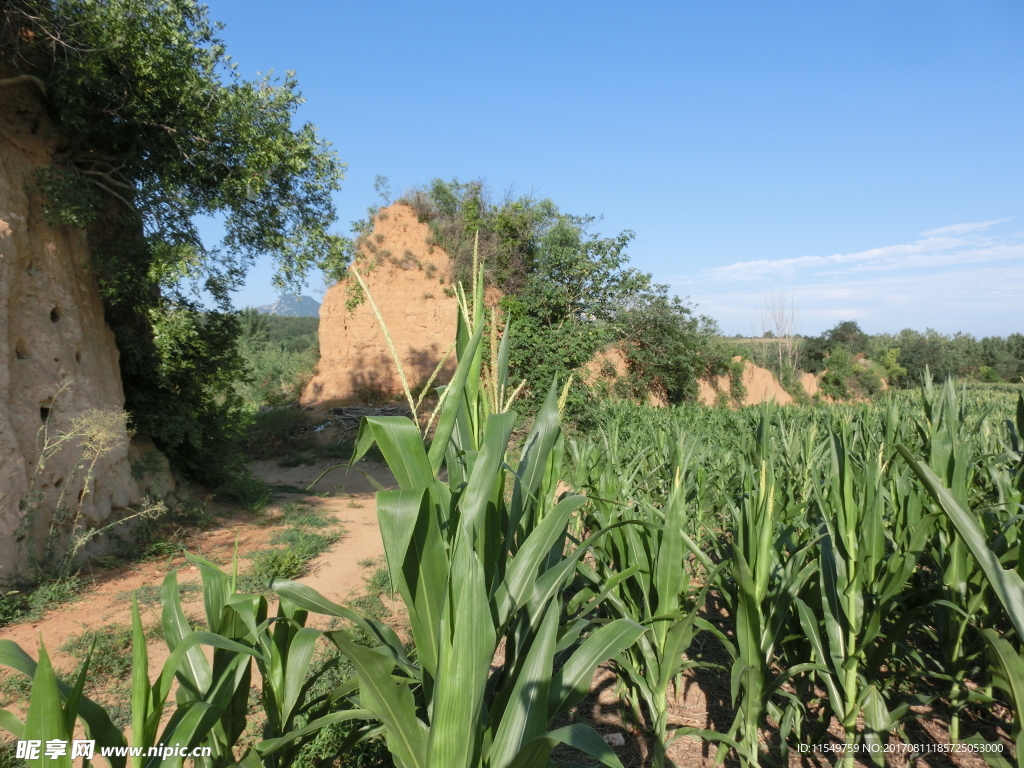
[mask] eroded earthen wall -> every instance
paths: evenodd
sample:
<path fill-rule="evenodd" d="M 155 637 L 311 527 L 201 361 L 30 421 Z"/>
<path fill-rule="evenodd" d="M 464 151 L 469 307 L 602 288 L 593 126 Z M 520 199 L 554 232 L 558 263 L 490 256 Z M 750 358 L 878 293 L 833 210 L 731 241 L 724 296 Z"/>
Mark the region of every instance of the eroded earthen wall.
<path fill-rule="evenodd" d="M 41 467 L 39 461 L 44 423 L 51 441 L 70 430 L 74 420 L 91 411 L 118 412 L 124 403 L 115 337 L 104 321 L 103 307 L 81 230 L 49 225 L 44 217 L 41 198 L 34 191 L 34 171 L 51 163 L 42 107 L 30 84 L 0 88 L 0 588 L 33 579 L 32 561 L 43 556 L 48 537 L 55 543 L 58 556 L 72 523 L 70 519 L 53 521 L 61 502 L 66 508 L 59 515 L 68 518 L 80 513 L 80 527 L 92 527 L 116 518 L 123 509 L 141 501 L 141 491 L 129 464 L 127 434 L 120 428 L 116 446 L 92 467 L 93 482 L 83 497 L 86 470 L 78 466 L 84 451 L 79 443 L 68 443 Z"/>
<path fill-rule="evenodd" d="M 373 231 L 362 245 L 355 261 L 384 319 L 410 386 L 424 383 L 455 340 L 458 303 L 448 281 L 449 255 L 439 247 L 430 244 L 430 226 L 419 221 L 413 209 L 403 204 L 395 204 L 380 211 L 375 218 Z M 402 385 L 383 334 L 369 302 L 365 300 L 350 309 L 347 305 L 355 294 L 352 276 L 328 290 L 321 305 L 319 332 L 321 354 L 318 373 L 305 388 L 301 400 L 303 406 L 363 402 L 402 393 Z M 452 353 L 438 381 L 447 382 L 455 368 L 455 357 Z"/>

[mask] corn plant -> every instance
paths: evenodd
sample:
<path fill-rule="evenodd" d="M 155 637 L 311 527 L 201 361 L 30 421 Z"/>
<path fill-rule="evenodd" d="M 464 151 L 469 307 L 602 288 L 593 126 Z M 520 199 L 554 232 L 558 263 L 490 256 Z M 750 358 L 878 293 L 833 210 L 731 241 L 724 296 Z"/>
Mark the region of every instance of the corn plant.
<path fill-rule="evenodd" d="M 989 595 L 984 574 L 962 538 L 948 519 L 942 516 L 930 549 L 930 555 L 941 575 L 940 596 L 932 605 L 936 639 L 942 655 L 939 672 L 933 676 L 949 681 L 948 695 L 953 709 L 950 722 L 950 739 L 955 742 L 959 740 L 960 710 L 974 697 L 965 682 L 984 650 L 977 637 L 968 633 L 969 623 L 963 620 L 964 615 L 975 616 L 986 609 Z M 951 380 L 937 388 L 928 377 L 921 391 L 923 418 L 914 423 L 922 443 L 922 453 L 931 468 L 941 477 L 963 506 L 970 506 L 972 489 L 976 487 L 975 464 L 969 458 L 970 436 L 979 426 L 969 424 L 966 413 L 966 394 L 958 395 Z"/>
<path fill-rule="evenodd" d="M 1018 570 L 1004 568 L 997 553 L 991 548 L 987 537 L 977 518 L 925 463 L 917 461 L 909 449 L 901 443 L 899 450 L 932 497 L 955 528 L 979 565 L 1012 626 L 1016 636 L 1011 643 L 1010 633 L 1002 634 L 994 627 L 982 627 L 977 630 L 988 647 L 994 684 L 1006 693 L 1014 715 L 1013 732 L 1017 765 L 1024 765 L 1024 729 L 1021 725 L 1024 714 L 1024 649 L 1020 640 L 1024 637 L 1024 582 Z M 982 753 L 990 765 L 1002 768 L 1011 764 L 996 751 Z M 1018 404 L 1018 428 L 1024 427 L 1024 398 Z M 978 734 L 966 741 L 984 745 L 984 740 Z M 1019 468 L 1020 457 L 1013 456 L 1017 460 Z"/>
<path fill-rule="evenodd" d="M 890 709 L 880 669 L 891 662 L 893 649 L 925 606 L 907 605 L 904 590 L 928 542 L 937 516 L 923 514 L 913 527 L 886 530 L 888 512 L 881 453 L 857 465 L 851 457 L 849 433 L 837 433 L 831 437 L 831 465 L 827 483 L 819 489 L 818 505 L 822 518 L 818 542 L 821 600 L 797 599 L 802 629 L 813 645 L 815 657 L 826 669 L 817 671 L 828 692 L 829 711 L 834 712 L 845 732 L 844 765 L 853 766 L 858 719 L 863 717 L 865 742 L 878 748 L 887 741 L 889 733 L 914 704 L 928 704 L 930 697 L 910 697 Z M 871 752 L 881 765 L 884 751 Z"/>
<path fill-rule="evenodd" d="M 725 644 L 733 659 L 730 681 L 731 695 L 737 710 L 729 732 L 714 737 L 721 743 L 716 759 L 724 760 L 726 748 L 732 746 L 744 766 L 759 766 L 761 758 L 760 730 L 769 714 L 780 726 L 783 749 L 790 733 L 799 731 L 803 718 L 803 703 L 783 686 L 795 677 L 818 667 L 809 659 L 776 672 L 773 662 L 791 629 L 794 603 L 818 567 L 810 555 L 810 543 L 802 539 L 796 526 L 780 522 L 786 515 L 778 512 L 773 471 L 768 461 L 762 460 L 755 485 L 748 479 L 746 486 L 749 490 L 733 506 L 733 535 L 729 571 L 719 580 L 735 629 L 734 640 Z M 779 696 L 785 700 L 782 706 L 777 703 Z"/>
<path fill-rule="evenodd" d="M 397 640 L 380 637 L 381 646 L 366 649 L 345 629 L 325 633 L 357 669 L 359 707 L 368 719 L 378 722 L 396 764 L 404 768 L 547 766 L 552 747 L 566 743 L 612 767 L 620 762 L 591 727 L 577 723 L 548 732 L 547 724 L 585 697 L 597 665 L 632 644 L 647 629 L 627 619 L 607 623 L 578 643 L 586 619 L 566 624 L 562 596 L 588 546 L 570 547 L 566 535 L 569 518 L 587 499 L 570 493 L 555 498 L 561 460 L 558 390 L 554 383 L 529 432 L 515 470 L 505 458 L 517 416 L 508 409 L 504 337 L 491 388 L 482 374 L 481 340 L 485 327 L 482 269 L 471 297 L 459 290 L 458 365 L 452 380 L 441 392 L 436 429 L 428 448 L 415 421 L 400 417 L 367 417 L 361 422 L 352 464 L 376 443 L 394 475 L 400 489 L 377 492 L 378 517 L 392 582 L 406 607 L 415 649 L 414 660 Z M 341 608 L 301 584 L 274 581 L 277 593 L 300 609 L 344 618 Z"/>
<path fill-rule="evenodd" d="M 661 511 L 652 504 L 634 500 L 627 504 L 608 499 L 616 491 L 629 497 L 628 485 L 617 474 L 615 454 L 603 454 L 607 461 L 592 467 L 586 484 L 594 490 L 591 513 L 586 516 L 586 525 L 591 531 L 607 533 L 595 544 L 593 567 L 582 563 L 578 568 L 591 585 L 574 597 L 574 603 L 600 605 L 604 615 L 612 619 L 627 619 L 651 629 L 616 657 L 615 664 L 623 680 L 622 701 L 638 725 L 642 719 L 640 704 L 645 705 L 653 736 L 654 765 L 663 767 L 668 739 L 668 689 L 675 684 L 677 692 L 681 673 L 700 664 L 683 656 L 700 630 L 718 631 L 698 614 L 717 570 L 688 533 L 687 508 L 695 487 L 693 468 L 694 447 L 679 445 L 676 450 L 674 478 L 668 498 Z M 686 564 L 690 559 L 702 567 L 705 585 L 691 594 L 689 587 L 690 577 Z M 644 457 L 642 452 L 625 465 L 626 474 L 635 477 Z M 577 467 L 587 460 L 589 452 L 576 445 L 575 456 Z"/>
<path fill-rule="evenodd" d="M 0 640 L 0 662 L 33 679 L 30 706 L 24 724 L 12 712 L 0 711 L 0 726 L 20 739 L 71 739 L 76 721 L 80 720 L 88 737 L 103 746 L 142 748 L 142 754 L 128 758 L 123 755 L 108 758 L 114 768 L 124 768 L 130 758 L 132 768 L 179 767 L 184 759 L 179 756 L 148 756 L 148 749 L 161 743 L 212 747 L 213 757 L 196 759 L 196 765 L 225 765 L 233 761 L 230 750 L 238 733 L 231 733 L 230 705 L 243 681 L 254 649 L 215 633 L 193 631 L 181 611 L 174 573 L 164 581 L 163 627 L 171 652 L 155 682 L 148 679 L 148 651 L 136 600 L 132 599 L 133 644 L 130 740 L 117 729 L 105 709 L 83 694 L 91 653 L 84 660 L 73 688 L 57 681 L 44 645 L 40 643 L 38 664 L 13 641 Z M 207 645 L 231 655 L 226 662 L 211 668 L 199 645 Z M 179 684 L 176 695 L 177 708 L 164 726 L 160 727 L 165 706 L 176 678 Z"/>
<path fill-rule="evenodd" d="M 249 650 L 219 648 L 214 651 L 212 674 L 217 677 L 219 670 L 236 667 L 234 694 L 223 708 L 220 722 L 212 735 L 218 740 L 213 756 L 223 765 L 234 762 L 232 750 L 245 728 L 251 673 L 248 655 L 255 661 L 261 677 L 261 708 L 266 718 L 258 751 L 246 752 L 247 765 L 263 764 L 269 768 L 290 765 L 305 745 L 326 725 L 358 719 L 364 713 L 348 703 L 346 697 L 356 688 L 353 681 L 346 682 L 327 694 L 313 697 L 311 690 L 316 680 L 311 667 L 316 646 L 324 632 L 305 626 L 308 613 L 283 597 L 278 602 L 276 616 L 268 616 L 268 601 L 263 595 L 237 593 L 235 573 L 227 574 L 209 560 L 190 554 L 186 557 L 200 569 L 206 618 L 211 631 L 237 642 Z M 394 644 L 399 640 L 392 630 L 379 622 L 363 619 L 350 609 L 338 606 L 337 614 L 356 625 L 367 637 Z M 178 673 L 194 679 L 204 676 L 203 663 L 195 658 L 196 667 Z M 374 735 L 371 729 L 356 728 L 348 743 L 352 744 Z M 174 584 L 165 582 L 163 601 L 173 605 L 177 594 Z M 190 681 L 185 690 L 196 687 Z"/>

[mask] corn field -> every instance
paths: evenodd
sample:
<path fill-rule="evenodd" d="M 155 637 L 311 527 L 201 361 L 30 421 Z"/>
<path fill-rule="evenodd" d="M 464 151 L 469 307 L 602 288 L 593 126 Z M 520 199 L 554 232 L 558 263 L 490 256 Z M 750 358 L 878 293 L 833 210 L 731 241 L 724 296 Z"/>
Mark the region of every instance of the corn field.
<path fill-rule="evenodd" d="M 1020 555 L 1024 500 L 1024 398 L 970 396 L 949 383 L 891 397 L 879 404 L 799 409 L 765 405 L 738 412 L 611 405 L 593 434 L 568 435 L 559 424 L 565 388 L 554 381 L 530 427 L 519 429 L 508 367 L 508 328 L 502 336 L 485 308 L 482 279 L 459 294 L 457 369 L 429 420 L 370 416 L 361 424 L 353 463 L 376 443 L 400 487 L 377 493 L 379 524 L 393 586 L 408 615 L 408 639 L 297 582 L 273 580 L 275 600 L 237 592 L 237 575 L 198 557 L 208 629 L 196 632 L 183 613 L 173 572 L 163 584 L 162 625 L 169 656 L 156 680 L 149 679 L 146 643 L 136 606 L 130 729 L 119 731 L 103 706 L 84 696 L 88 656 L 71 684 L 58 681 L 42 641 L 34 657 L 10 641 L 0 641 L 0 662 L 34 680 L 27 714 L 0 711 L 0 727 L 19 739 L 71 739 L 77 725 L 101 745 L 209 745 L 212 756 L 194 759 L 200 768 L 289 766 L 322 729 L 342 722 L 353 725 L 340 751 L 380 738 L 399 768 L 545 768 L 561 757 L 619 768 L 620 759 L 591 726 L 566 716 L 588 696 L 598 666 L 613 668 L 625 719 L 649 742 L 651 764 L 667 765 L 672 739 L 703 738 L 718 761 L 747 766 L 785 764 L 802 746 L 838 739 L 841 764 L 884 763 L 884 752 L 861 749 L 906 739 L 905 727 L 924 710 L 945 719 L 950 741 L 1004 748 L 980 753 L 994 766 L 1018 765 L 1024 733 L 1024 559 Z M 699 669 L 719 676 L 728 686 L 730 718 L 701 729 L 670 723 L 670 703 L 683 680 Z M 356 672 L 326 695 L 315 685 L 314 648 L 326 640 Z M 239 749 L 255 672 L 266 722 L 258 743 Z M 110 757 L 111 768 L 178 767 L 183 757 Z M 313 614 L 337 620 L 329 630 L 307 625 Z M 70 767 L 70 757 L 44 763 Z"/>
<path fill-rule="evenodd" d="M 696 628 L 714 634 L 727 655 L 726 669 L 735 717 L 720 731 L 677 730 L 717 742 L 721 759 L 731 750 L 741 765 L 752 766 L 784 759 L 796 744 L 822 744 L 830 726 L 838 726 L 846 747 L 841 764 L 853 766 L 856 747 L 884 765 L 884 744 L 898 737 L 917 709 L 928 708 L 947 720 L 950 741 L 980 745 L 994 738 L 995 711 L 1013 713 L 1000 723 L 1008 740 L 1004 753 L 984 753 L 993 765 L 1011 765 L 1010 752 L 1021 754 L 1019 720 L 1024 684 L 1021 637 L 1024 597 L 1019 553 L 1024 495 L 1021 436 L 1024 425 L 1024 401 L 1018 396 L 1015 415 L 1007 399 L 973 400 L 949 382 L 879 404 L 799 410 L 765 405 L 740 412 L 648 412 L 626 404 L 611 409 L 598 436 L 569 441 L 573 485 L 589 496 L 582 523 L 589 534 L 630 519 L 639 525 L 619 528 L 595 546 L 597 569 L 582 574 L 595 585 L 613 583 L 603 613 L 633 617 L 652 630 L 617 660 L 623 698 L 637 718 L 644 716 L 657 741 L 668 739 L 664 724 L 665 686 L 682 666 L 705 663 L 671 648 L 668 669 L 659 655 L 658 639 L 674 632 L 690 640 Z M 710 589 L 725 607 L 728 620 L 713 626 L 705 609 Z M 764 750 L 766 728 L 777 733 L 779 755 L 770 762 Z M 660 565 L 669 546 L 672 564 L 685 563 L 684 577 Z M 679 606 L 664 602 L 673 589 Z"/>

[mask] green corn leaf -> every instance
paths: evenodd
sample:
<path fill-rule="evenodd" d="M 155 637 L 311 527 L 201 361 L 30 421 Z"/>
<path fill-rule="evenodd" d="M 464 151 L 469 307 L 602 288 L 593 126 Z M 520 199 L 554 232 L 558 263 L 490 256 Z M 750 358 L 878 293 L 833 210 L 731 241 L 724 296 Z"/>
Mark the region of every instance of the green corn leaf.
<path fill-rule="evenodd" d="M 332 602 L 308 586 L 290 580 L 273 579 L 270 587 L 279 595 L 304 610 L 351 621 L 368 635 L 376 638 L 391 652 L 396 663 L 408 669 L 409 665 L 401 640 L 389 627 L 378 622 L 366 620 L 350 609 Z"/>
<path fill-rule="evenodd" d="M 66 741 L 71 738 L 65 727 L 60 694 L 55 674 L 44 645 L 40 639 L 39 657 L 32 683 L 29 707 L 26 718 L 24 732 L 24 739 L 41 741 L 44 747 L 48 740 L 59 740 Z M 53 768 L 71 768 L 70 752 L 66 750 L 64 755 L 55 759 L 47 758 L 41 750 L 39 759 L 26 761 L 29 765 L 38 768 L 49 766 Z"/>
<path fill-rule="evenodd" d="M 817 620 L 810 608 L 802 599 L 798 598 L 795 602 L 797 609 L 801 627 L 805 635 L 810 642 L 818 659 L 826 662 L 830 657 L 826 654 L 819 629 Z M 845 707 L 845 699 L 842 695 L 836 680 L 835 673 L 839 670 L 831 670 L 827 673 L 821 673 L 824 682 L 830 699 L 836 711 L 842 711 Z"/>
<path fill-rule="evenodd" d="M 492 743 L 487 753 L 487 764 L 492 768 L 505 768 L 511 764 L 521 749 L 534 738 L 543 735 L 548 719 L 548 699 L 551 683 L 553 654 L 556 642 L 560 606 L 556 603 L 551 603 L 545 612 L 536 636 L 519 671 L 506 706 L 500 714 L 500 720 Z"/>
<path fill-rule="evenodd" d="M 1000 636 L 996 631 L 989 628 L 982 629 L 982 635 L 989 648 L 994 667 L 998 671 L 998 675 L 994 675 L 994 682 L 1010 696 L 1015 712 L 1024 711 L 1024 660 L 1007 640 Z"/>
<path fill-rule="evenodd" d="M 579 702 L 589 693 L 594 673 L 598 665 L 614 657 L 635 643 L 647 630 L 642 626 L 628 619 L 617 619 L 599 629 L 586 639 L 552 678 L 548 702 L 548 719 L 553 719 Z"/>
<path fill-rule="evenodd" d="M 84 724 L 87 735 L 99 743 L 112 746 L 122 746 L 126 744 L 123 734 L 113 723 L 105 709 L 88 698 L 83 696 L 79 704 L 79 715 Z M 0 640 L 0 664 L 13 668 L 30 678 L 34 678 L 38 664 L 12 640 Z M 114 756 L 109 758 L 112 768 L 124 768 L 127 758 Z M 72 690 L 66 683 L 58 682 L 58 686 L 62 695 L 66 696 Z"/>
<path fill-rule="evenodd" d="M 403 768 L 426 768 L 427 728 L 416 716 L 415 705 L 412 692 L 406 683 L 393 681 L 391 673 L 394 668 L 393 660 L 374 651 L 355 644 L 345 631 L 338 630 L 328 633 L 332 640 L 354 665 L 360 681 L 360 706 L 374 714 L 383 724 L 386 730 L 389 749 Z"/>
<path fill-rule="evenodd" d="M 174 678 L 189 655 L 196 650 L 202 653 L 198 646 L 205 645 L 231 651 L 240 654 L 254 656 L 265 664 L 267 660 L 259 651 L 216 634 L 204 631 L 190 633 L 176 646 L 164 664 L 153 698 L 154 705 L 150 714 L 150 720 L 154 718 L 158 721 L 162 712 L 162 707 L 170 692 Z"/>
<path fill-rule="evenodd" d="M 171 730 L 171 722 L 161 739 L 164 744 L 173 744 L 178 743 L 191 749 L 204 742 L 219 720 L 220 712 L 215 706 L 203 701 L 193 701 L 186 704 L 181 708 L 182 714 Z M 159 757 L 155 755 L 146 759 L 145 768 L 181 768 L 185 758 L 180 756 Z"/>
<path fill-rule="evenodd" d="M 28 677 L 33 678 L 38 664 L 30 656 L 13 641 L 4 639 L 0 639 L 0 664 L 13 668 Z"/>
<path fill-rule="evenodd" d="M 505 578 L 494 595 L 500 624 L 504 624 L 508 617 L 522 606 L 532 593 L 539 569 L 555 541 L 562 535 L 570 515 L 587 501 L 584 496 L 570 496 L 559 502 L 544 518 L 528 537 L 508 566 Z"/>
<path fill-rule="evenodd" d="M 534 497 L 547 469 L 549 455 L 560 431 L 560 418 L 558 406 L 558 392 L 557 379 L 554 379 L 544 402 L 538 412 L 533 425 L 523 445 L 522 454 L 516 473 L 518 480 L 514 486 L 511 513 L 513 526 L 518 526 L 527 506 L 527 500 Z"/>
<path fill-rule="evenodd" d="M 255 745 L 254 749 L 263 757 L 268 757 L 272 755 L 283 747 L 290 746 L 303 736 L 316 733 L 326 726 L 356 719 L 374 719 L 374 714 L 368 710 L 360 709 L 349 709 L 331 713 L 311 721 L 305 726 L 291 731 L 281 737 L 265 740 Z M 263 763 L 257 759 L 255 765 L 262 768 Z"/>
<path fill-rule="evenodd" d="M 404 489 L 423 488 L 433 484 L 434 476 L 424 451 L 422 439 L 416 424 L 406 417 L 395 416 L 363 417 L 360 425 L 356 445 L 350 465 L 355 463 L 373 443 L 377 444 L 380 450 L 400 487 Z"/>
<path fill-rule="evenodd" d="M 323 633 L 319 630 L 305 626 L 296 633 L 289 647 L 286 667 L 284 671 L 284 681 L 282 715 L 283 722 L 289 721 L 297 704 L 307 676 L 317 641 Z"/>
<path fill-rule="evenodd" d="M 91 659 L 95 645 L 95 638 L 77 675 L 75 684 L 70 691 L 63 694 L 64 702 L 64 723 L 65 731 L 69 734 L 73 734 L 78 717 L 79 708 L 83 697 L 83 692 Z"/>
<path fill-rule="evenodd" d="M 673 490 L 665 509 L 664 529 L 657 544 L 657 560 L 655 565 L 654 584 L 657 597 L 656 613 L 665 614 L 674 612 L 678 609 L 680 593 L 684 585 L 684 542 L 678 534 L 683 528 L 684 516 L 683 512 L 685 500 L 677 489 Z M 655 632 L 663 638 L 668 627 L 663 626 L 656 628 Z"/>
<path fill-rule="evenodd" d="M 638 571 L 639 565 L 635 564 L 616 574 L 604 582 L 601 591 L 595 595 L 591 590 L 588 595 L 585 591 L 575 594 L 566 607 L 570 614 L 584 602 L 588 603 L 588 612 L 594 610 L 601 605 L 609 594 L 616 590 L 621 582 L 628 579 Z M 586 566 L 580 565 L 581 570 Z"/>
<path fill-rule="evenodd" d="M 11 712 L 7 710 L 0 710 L 0 728 L 6 731 L 19 740 L 24 739 L 24 734 L 25 724 L 20 720 Z"/>
<path fill-rule="evenodd" d="M 899 444 L 898 449 L 932 496 L 956 527 L 958 532 L 985 573 L 993 590 L 1003 605 L 1019 637 L 1024 637 L 1024 579 L 1015 571 L 1002 568 L 996 555 L 988 545 L 984 532 L 971 512 L 963 507 L 930 468 L 916 461 L 905 445 Z"/>
<path fill-rule="evenodd" d="M 498 354 L 497 381 L 498 390 L 497 395 L 499 402 L 498 407 L 503 408 L 505 404 L 510 356 L 510 318 L 506 317 L 506 321 L 500 342 Z"/>
<path fill-rule="evenodd" d="M 573 724 L 547 733 L 532 740 L 522 748 L 510 765 L 510 768 L 544 768 L 550 765 L 549 755 L 553 748 L 559 744 L 565 744 L 581 751 L 598 760 L 601 764 L 610 768 L 622 768 L 622 764 L 609 746 L 590 726 L 582 724 Z"/>
<path fill-rule="evenodd" d="M 423 489 L 380 492 L 377 497 L 377 511 L 381 534 L 392 580 L 408 609 L 411 628 L 421 663 L 425 671 L 433 678 L 436 674 L 438 659 L 438 630 L 445 598 L 445 588 L 448 578 L 448 555 L 437 520 L 430 505 L 428 493 Z"/>
<path fill-rule="evenodd" d="M 1013 768 L 1013 764 L 1001 752 L 979 749 L 979 753 L 991 768 Z M 974 734 L 971 737 L 964 739 L 964 743 L 978 746 L 982 748 L 989 745 L 981 734 Z"/>
<path fill-rule="evenodd" d="M 506 449 L 514 427 L 516 417 L 514 413 L 491 414 L 486 419 L 481 450 L 474 464 L 467 486 L 460 499 L 462 525 L 483 538 L 484 532 L 482 527 L 483 517 L 492 494 L 495 483 L 502 466 Z"/>
<path fill-rule="evenodd" d="M 161 590 L 162 612 L 162 621 L 165 639 L 169 649 L 173 652 L 193 631 L 182 609 L 177 582 L 177 570 L 171 570 L 164 579 Z M 177 671 L 178 677 L 186 694 L 193 699 L 200 699 L 212 682 L 212 670 L 209 663 L 197 645 L 191 645 L 185 654 Z"/>
<path fill-rule="evenodd" d="M 479 723 L 483 705 L 483 696 L 497 639 L 492 623 L 483 569 L 463 529 L 456 544 L 449 587 L 449 600 L 444 622 L 440 625 L 441 649 L 434 695 L 428 751 L 428 764 L 460 768 L 472 766 L 479 749 Z"/>
<path fill-rule="evenodd" d="M 132 694 L 131 698 L 132 716 L 132 730 L 131 747 L 142 747 L 152 745 L 154 734 L 147 733 L 146 725 L 151 713 L 151 686 L 148 676 L 148 654 L 145 637 L 136 597 L 133 592 L 132 601 L 133 652 L 132 671 Z M 139 768 L 143 761 L 142 756 L 131 756 L 132 768 Z"/>
<path fill-rule="evenodd" d="M 232 591 L 229 577 L 215 564 L 206 559 L 190 553 L 185 553 L 186 559 L 199 567 L 203 586 L 203 598 L 207 622 L 210 632 L 221 633 L 221 623 L 223 618 L 224 608 Z"/>
<path fill-rule="evenodd" d="M 440 404 L 441 412 L 428 455 L 430 468 L 434 476 L 439 471 L 456 424 L 456 420 L 463 403 L 471 368 L 473 367 L 484 330 L 484 323 L 480 322 L 466 347 L 464 354 L 460 354 L 455 374 L 445 390 L 445 402 Z"/>

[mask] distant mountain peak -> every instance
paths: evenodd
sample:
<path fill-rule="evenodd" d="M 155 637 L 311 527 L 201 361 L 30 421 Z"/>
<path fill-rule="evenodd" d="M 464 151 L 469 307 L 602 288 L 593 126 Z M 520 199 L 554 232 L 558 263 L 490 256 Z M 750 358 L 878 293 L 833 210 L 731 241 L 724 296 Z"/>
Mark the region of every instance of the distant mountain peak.
<path fill-rule="evenodd" d="M 298 317 L 318 317 L 320 304 L 311 297 L 303 295 L 287 294 L 281 296 L 275 303 L 256 307 L 257 311 L 261 314 Z"/>

